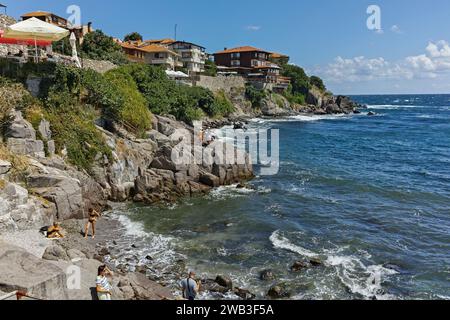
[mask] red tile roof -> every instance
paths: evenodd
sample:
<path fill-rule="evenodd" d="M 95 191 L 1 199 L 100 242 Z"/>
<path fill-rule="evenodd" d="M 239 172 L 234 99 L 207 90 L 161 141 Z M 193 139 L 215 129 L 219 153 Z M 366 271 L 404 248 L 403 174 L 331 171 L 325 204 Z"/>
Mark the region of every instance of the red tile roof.
<path fill-rule="evenodd" d="M 270 52 L 250 46 L 242 46 L 244 47 L 240 47 L 229 49 L 224 50 L 216 53 L 214 54 L 222 54 L 233 53 L 252 52 L 257 52 L 270 53 Z"/>

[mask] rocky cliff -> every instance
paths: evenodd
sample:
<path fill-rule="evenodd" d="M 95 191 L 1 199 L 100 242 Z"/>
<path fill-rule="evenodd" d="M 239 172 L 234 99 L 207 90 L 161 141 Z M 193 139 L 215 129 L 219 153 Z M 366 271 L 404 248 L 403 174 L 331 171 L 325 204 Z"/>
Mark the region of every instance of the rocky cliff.
<path fill-rule="evenodd" d="M 207 147 L 197 145 L 193 147 L 194 129 L 171 118 L 155 116 L 152 130 L 147 133 L 145 139 L 139 139 L 118 126 L 111 132 L 99 127 L 112 151 L 112 158 L 99 157 L 90 173 L 78 170 L 65 161 L 64 152 L 60 155 L 55 155 L 50 126 L 43 120 L 39 127 L 40 131 L 38 135 L 32 125 L 24 119 L 20 111 L 13 111 L 12 120 L 5 131 L 4 139 L 6 143 L 0 164 L 1 181 L 0 198 L 4 199 L 0 207 L 0 230 L 21 229 L 25 224 L 39 226 L 46 222 L 86 217 L 89 208 L 104 209 L 108 200 L 118 202 L 131 200 L 150 203 L 162 201 L 172 201 L 180 197 L 203 193 L 217 186 L 240 182 L 253 176 L 253 170 L 251 160 L 248 155 L 242 155 L 245 164 L 238 164 L 232 159 L 223 164 L 207 163 L 206 159 L 225 156 L 227 150 L 233 149 L 236 159 L 241 156 L 240 151 L 229 145 L 218 141 Z M 25 169 L 18 180 L 12 175 L 15 163 L 12 159 L 19 156 L 26 162 Z M 183 154 L 183 161 L 174 161 L 174 155 Z"/>

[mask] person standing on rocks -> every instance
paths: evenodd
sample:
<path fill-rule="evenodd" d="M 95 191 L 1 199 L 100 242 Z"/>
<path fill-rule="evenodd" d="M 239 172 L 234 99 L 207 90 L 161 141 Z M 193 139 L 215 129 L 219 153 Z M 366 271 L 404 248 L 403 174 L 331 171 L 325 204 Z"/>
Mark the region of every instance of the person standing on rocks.
<path fill-rule="evenodd" d="M 90 209 L 89 210 L 89 219 L 86 225 L 85 230 L 85 238 L 89 237 L 88 236 L 89 231 L 89 227 L 92 226 L 92 239 L 95 239 L 95 229 L 96 223 L 99 217 L 101 217 L 101 214 L 96 211 L 92 208 Z"/>
<path fill-rule="evenodd" d="M 195 279 L 195 273 L 191 271 L 188 278 L 182 281 L 181 284 L 183 294 L 183 298 L 189 300 L 194 301 L 198 293 L 199 289 L 199 285 Z"/>
<path fill-rule="evenodd" d="M 113 276 L 113 274 L 106 265 L 103 265 L 98 268 L 98 275 L 96 279 L 96 288 L 98 299 L 102 301 L 112 300 L 111 297 L 112 286 L 110 284 L 108 278 Z"/>

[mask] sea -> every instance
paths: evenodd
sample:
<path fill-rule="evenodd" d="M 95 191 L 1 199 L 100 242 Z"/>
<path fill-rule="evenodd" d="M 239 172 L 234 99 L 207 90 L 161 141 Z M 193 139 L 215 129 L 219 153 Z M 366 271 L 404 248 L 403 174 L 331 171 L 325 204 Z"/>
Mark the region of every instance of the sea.
<path fill-rule="evenodd" d="M 115 208 L 110 216 L 121 222 L 123 238 L 116 240 L 118 250 L 111 262 L 133 268 L 138 265 L 146 266 L 148 275 L 177 291 L 180 273 L 195 270 L 198 277 L 215 279 L 216 275 L 228 275 L 237 287 L 248 289 L 263 300 L 272 286 L 281 284 L 289 293 L 289 299 L 310 300 L 336 299 L 341 300 L 368 299 L 392 300 L 427 299 L 450 299 L 450 95 L 372 95 L 351 97 L 356 101 L 367 106 L 359 115 L 297 116 L 280 119 L 253 119 L 248 127 L 258 129 L 278 129 L 280 138 L 279 174 L 268 176 L 258 175 L 259 167 L 255 167 L 257 177 L 245 188 L 221 187 L 202 197 L 182 199 L 176 203 L 147 206 L 129 204 Z M 318 258 L 324 265 L 294 272 L 289 269 L 296 261 L 307 261 Z M 204 292 L 199 299 L 239 299 L 231 293 L 225 296 Z M 272 270 L 276 279 L 262 282 L 260 272 L 268 269 Z"/>

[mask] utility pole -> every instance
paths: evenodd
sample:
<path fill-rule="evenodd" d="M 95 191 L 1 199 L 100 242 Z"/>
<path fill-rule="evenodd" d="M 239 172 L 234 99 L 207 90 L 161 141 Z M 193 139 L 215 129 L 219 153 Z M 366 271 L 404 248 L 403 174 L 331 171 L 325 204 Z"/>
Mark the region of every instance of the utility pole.
<path fill-rule="evenodd" d="M 175 26 L 174 39 L 176 42 L 177 38 L 177 30 L 178 26 L 176 23 Z"/>

